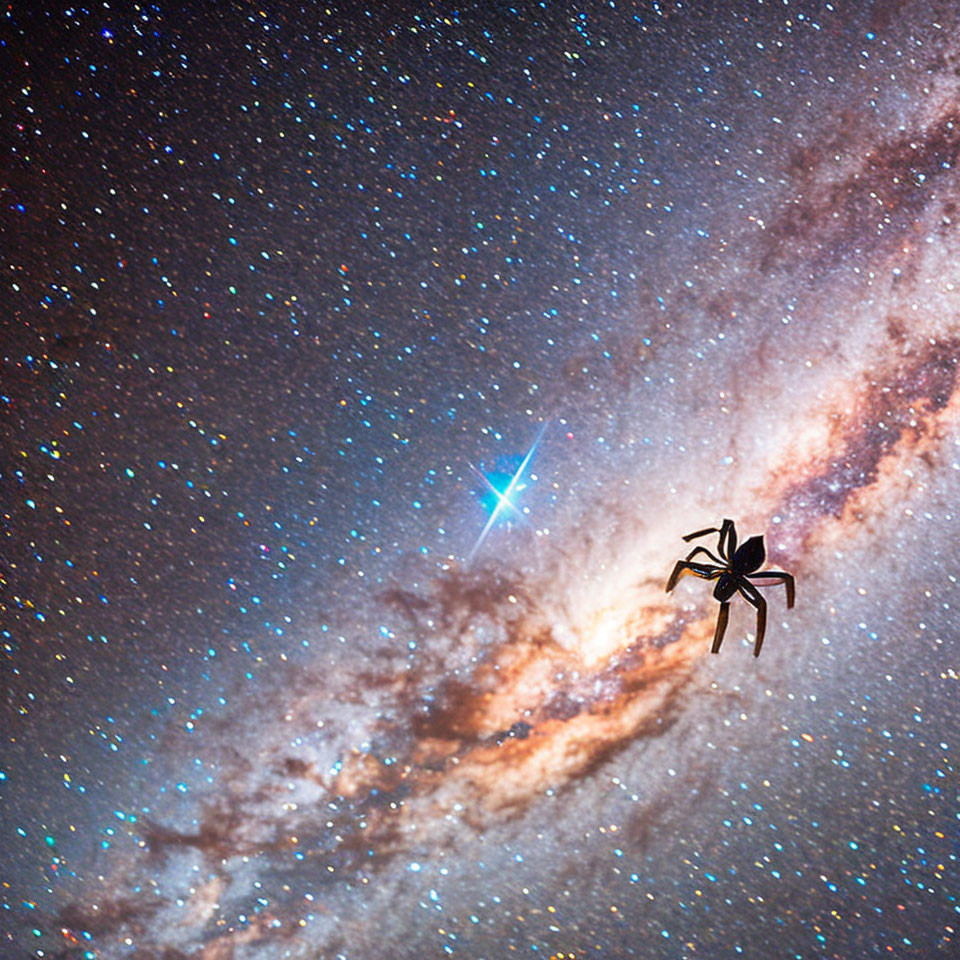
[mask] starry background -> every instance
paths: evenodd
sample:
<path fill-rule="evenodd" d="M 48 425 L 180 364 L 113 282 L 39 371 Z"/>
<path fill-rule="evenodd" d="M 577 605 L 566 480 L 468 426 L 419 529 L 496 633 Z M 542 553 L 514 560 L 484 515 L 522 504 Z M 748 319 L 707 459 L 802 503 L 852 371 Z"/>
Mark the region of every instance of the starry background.
<path fill-rule="evenodd" d="M 10 4 L 2 13 L 2 540 L 0 544 L 0 933 L 3 956 L 92 958 L 737 957 L 954 956 L 960 838 L 956 511 L 960 412 L 957 238 L 960 30 L 952 3 L 753 0 L 616 3 L 341 5 Z M 708 655 L 717 607 L 704 583 L 688 578 L 668 597 L 662 587 L 688 532 L 727 517 L 766 537 L 769 560 L 799 577 L 795 610 L 773 586 L 763 657 L 752 658 L 753 610 L 735 604 L 721 656 Z"/>

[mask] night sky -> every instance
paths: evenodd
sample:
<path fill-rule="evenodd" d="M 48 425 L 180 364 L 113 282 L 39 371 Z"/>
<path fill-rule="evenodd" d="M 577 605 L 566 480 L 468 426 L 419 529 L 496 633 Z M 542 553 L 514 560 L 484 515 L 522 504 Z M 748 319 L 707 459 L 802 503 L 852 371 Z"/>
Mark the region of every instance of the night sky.
<path fill-rule="evenodd" d="M 957 956 L 960 919 L 960 547 L 960 8 L 947 0 L 719 0 L 370 5 L 104 3 L 44 9 L 41 1 L 8 4 L 0 15 L 0 436 L 0 956 L 94 960 L 385 960 L 389 958 L 825 958 Z M 794 609 L 777 583 L 760 587 L 770 607 L 762 657 L 753 657 L 757 612 L 737 597 L 720 655 L 709 653 L 718 611 L 711 584 L 690 576 L 665 593 L 672 565 L 693 547 L 681 537 L 729 518 L 766 542 L 767 563 L 798 578 Z"/>

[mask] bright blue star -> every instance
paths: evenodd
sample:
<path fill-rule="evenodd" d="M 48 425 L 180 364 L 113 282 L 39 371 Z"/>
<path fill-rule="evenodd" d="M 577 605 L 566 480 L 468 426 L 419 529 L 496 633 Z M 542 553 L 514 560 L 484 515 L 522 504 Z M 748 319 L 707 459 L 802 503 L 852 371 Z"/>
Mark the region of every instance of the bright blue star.
<path fill-rule="evenodd" d="M 488 478 L 481 473 L 481 476 L 496 496 L 497 502 L 488 520 L 468 556 L 468 563 L 472 562 L 489 532 L 504 509 L 509 509 L 517 513 L 519 512 L 511 499 L 514 493 L 518 492 L 525 486 L 520 481 L 546 429 L 547 423 L 543 423 L 533 443 L 507 485 L 502 491 L 492 484 Z"/>

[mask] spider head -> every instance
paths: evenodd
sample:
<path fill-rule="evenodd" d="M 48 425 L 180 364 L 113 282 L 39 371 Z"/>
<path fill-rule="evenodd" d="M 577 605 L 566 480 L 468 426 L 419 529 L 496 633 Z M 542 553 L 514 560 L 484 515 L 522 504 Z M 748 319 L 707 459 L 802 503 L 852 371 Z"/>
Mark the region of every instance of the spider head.
<path fill-rule="evenodd" d="M 713 593 L 714 598 L 723 603 L 728 601 L 736 592 L 738 584 L 738 578 L 731 573 L 725 572 L 720 575 L 715 586 Z"/>

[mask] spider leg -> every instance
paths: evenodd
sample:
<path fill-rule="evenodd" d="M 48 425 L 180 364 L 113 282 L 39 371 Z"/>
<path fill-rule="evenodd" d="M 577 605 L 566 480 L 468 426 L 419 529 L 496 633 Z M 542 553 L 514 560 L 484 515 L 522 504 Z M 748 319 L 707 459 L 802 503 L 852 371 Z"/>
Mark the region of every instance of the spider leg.
<path fill-rule="evenodd" d="M 731 519 L 724 519 L 721 527 L 718 548 L 721 555 L 728 561 L 732 558 L 736 551 L 737 545 L 737 536 L 734 523 Z"/>
<path fill-rule="evenodd" d="M 769 577 L 775 581 L 784 583 L 786 589 L 787 603 L 788 609 L 794 607 L 795 591 L 795 578 L 791 574 L 780 571 L 773 570 L 760 573 L 747 574 L 748 577 L 756 578 Z"/>
<path fill-rule="evenodd" d="M 767 604 L 757 588 L 742 578 L 738 585 L 738 590 L 745 599 L 757 608 L 757 629 L 754 656 L 758 657 L 763 643 L 765 631 Z"/>
<path fill-rule="evenodd" d="M 729 519 L 724 519 L 721 528 L 713 527 L 705 528 L 684 536 L 683 539 L 688 542 L 693 539 L 712 533 L 719 533 L 718 551 L 724 560 L 729 561 L 736 549 L 737 539 L 734 522 Z"/>
<path fill-rule="evenodd" d="M 693 539 L 712 533 L 718 533 L 720 528 L 713 527 L 705 528 L 690 534 L 684 536 L 683 539 L 688 542 Z"/>
<path fill-rule="evenodd" d="M 723 562 L 705 547 L 699 546 L 689 553 L 685 559 L 688 561 L 701 552 L 707 555 L 710 559 L 719 564 L 723 565 Z"/>
<path fill-rule="evenodd" d="M 677 562 L 671 574 L 666 587 L 666 592 L 671 592 L 677 582 L 683 574 L 688 573 L 704 579 L 712 579 L 717 577 L 722 572 L 722 568 L 715 568 L 711 565 L 696 563 L 692 563 L 687 560 L 682 560 Z"/>
<path fill-rule="evenodd" d="M 728 602 L 721 602 L 712 646 L 711 653 L 716 654 L 719 652 L 727 625 L 730 603 Z"/>

